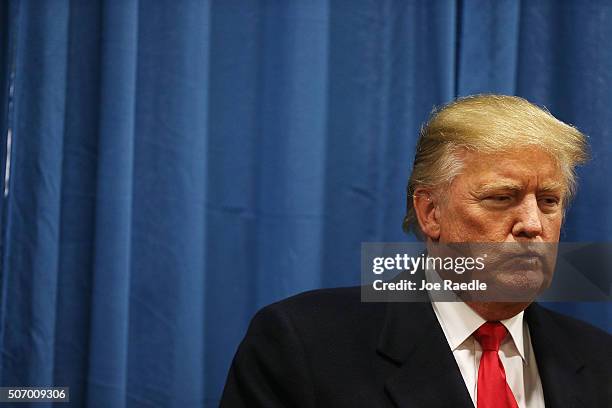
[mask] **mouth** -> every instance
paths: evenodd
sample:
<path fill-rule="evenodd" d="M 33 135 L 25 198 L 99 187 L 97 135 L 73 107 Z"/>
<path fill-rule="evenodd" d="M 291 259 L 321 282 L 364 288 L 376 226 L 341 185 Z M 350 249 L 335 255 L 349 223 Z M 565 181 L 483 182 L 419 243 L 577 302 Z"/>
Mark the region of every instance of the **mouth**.
<path fill-rule="evenodd" d="M 543 256 L 539 254 L 521 254 L 519 255 L 510 256 L 506 262 L 511 264 L 514 268 L 540 268 L 543 264 Z"/>

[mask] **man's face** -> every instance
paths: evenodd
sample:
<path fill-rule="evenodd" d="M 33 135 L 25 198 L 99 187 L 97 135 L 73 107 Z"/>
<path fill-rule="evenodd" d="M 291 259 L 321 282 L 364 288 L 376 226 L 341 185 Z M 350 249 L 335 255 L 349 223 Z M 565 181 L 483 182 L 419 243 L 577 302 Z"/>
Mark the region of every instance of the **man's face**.
<path fill-rule="evenodd" d="M 465 153 L 463 171 L 454 180 L 436 210 L 440 229 L 439 243 L 488 243 L 484 245 L 470 245 L 472 256 L 488 256 L 485 269 L 471 275 L 488 283 L 489 287 L 486 295 L 495 299 L 530 299 L 549 285 L 552 277 L 563 214 L 563 198 L 566 190 L 562 173 L 554 160 L 544 152 L 534 147 L 509 153 L 491 155 L 472 153 Z"/>
<path fill-rule="evenodd" d="M 558 242 L 563 215 L 563 199 L 565 191 L 564 178 L 557 164 L 548 154 L 534 147 L 503 154 L 482 154 L 471 152 L 465 154 L 463 171 L 454 179 L 441 204 L 437 214 L 440 226 L 439 242 Z"/>

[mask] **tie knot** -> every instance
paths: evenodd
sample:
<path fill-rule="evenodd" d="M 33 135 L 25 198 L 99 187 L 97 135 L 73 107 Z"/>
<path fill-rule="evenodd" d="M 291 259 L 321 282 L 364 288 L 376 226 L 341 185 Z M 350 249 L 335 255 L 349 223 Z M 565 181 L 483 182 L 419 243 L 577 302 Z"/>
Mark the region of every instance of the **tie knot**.
<path fill-rule="evenodd" d="M 502 323 L 497 321 L 495 322 L 486 322 L 475 331 L 474 336 L 481 346 L 484 351 L 498 351 L 501 343 L 508 333 L 508 331 Z"/>

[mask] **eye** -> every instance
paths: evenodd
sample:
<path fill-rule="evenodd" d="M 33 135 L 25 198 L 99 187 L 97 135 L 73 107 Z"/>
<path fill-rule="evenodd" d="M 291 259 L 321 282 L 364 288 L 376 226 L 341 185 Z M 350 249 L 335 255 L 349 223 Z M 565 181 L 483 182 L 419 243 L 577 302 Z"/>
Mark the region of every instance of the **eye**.
<path fill-rule="evenodd" d="M 559 205 L 560 203 L 560 199 L 556 197 L 543 197 L 538 200 L 540 204 L 546 207 L 555 207 Z"/>
<path fill-rule="evenodd" d="M 513 196 L 506 194 L 497 194 L 493 195 L 487 196 L 482 200 L 484 204 L 492 208 L 504 208 L 512 204 L 513 200 Z"/>
<path fill-rule="evenodd" d="M 495 195 L 487 197 L 484 199 L 486 200 L 499 203 L 508 202 L 513 199 L 512 198 L 512 197 L 508 195 Z"/>

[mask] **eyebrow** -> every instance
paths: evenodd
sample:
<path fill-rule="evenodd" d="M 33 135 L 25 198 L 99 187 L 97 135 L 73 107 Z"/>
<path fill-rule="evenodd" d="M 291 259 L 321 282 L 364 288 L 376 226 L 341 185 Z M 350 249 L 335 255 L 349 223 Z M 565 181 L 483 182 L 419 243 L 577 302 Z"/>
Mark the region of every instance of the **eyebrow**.
<path fill-rule="evenodd" d="M 566 186 L 564 183 L 558 182 L 547 182 L 542 185 L 538 190 L 540 192 L 561 192 L 565 190 L 566 190 Z"/>
<path fill-rule="evenodd" d="M 506 181 L 502 181 L 498 182 L 486 183 L 482 185 L 475 189 L 475 193 L 478 194 L 489 193 L 493 191 L 498 191 L 502 190 L 507 191 L 519 191 L 523 188 L 522 184 Z"/>
<path fill-rule="evenodd" d="M 521 183 L 517 183 L 509 181 L 500 181 L 496 182 L 486 183 L 478 187 L 475 191 L 476 194 L 480 194 L 489 193 L 495 191 L 512 191 L 517 192 L 522 190 L 523 186 Z M 561 192 L 565 190 L 565 184 L 558 182 L 547 182 L 538 188 L 538 192 Z"/>

